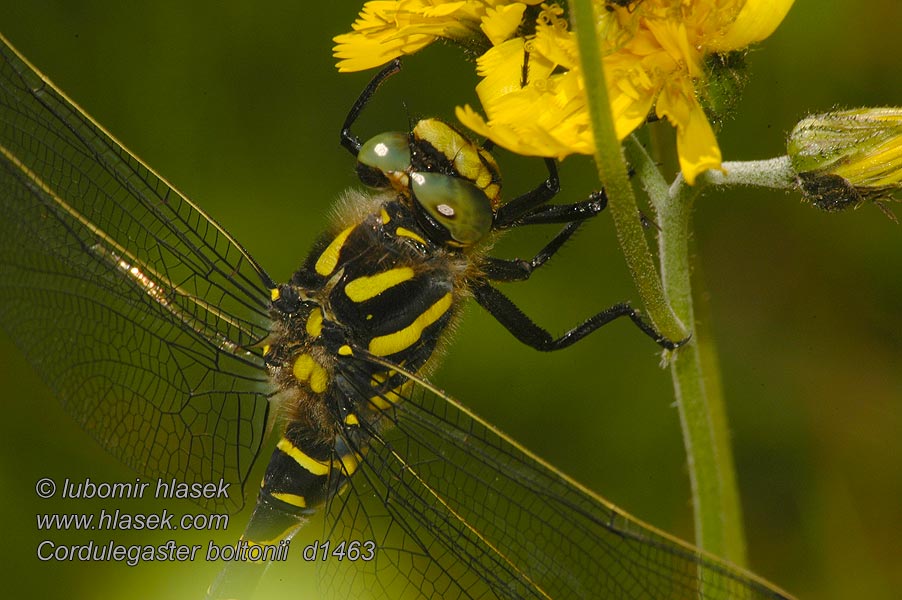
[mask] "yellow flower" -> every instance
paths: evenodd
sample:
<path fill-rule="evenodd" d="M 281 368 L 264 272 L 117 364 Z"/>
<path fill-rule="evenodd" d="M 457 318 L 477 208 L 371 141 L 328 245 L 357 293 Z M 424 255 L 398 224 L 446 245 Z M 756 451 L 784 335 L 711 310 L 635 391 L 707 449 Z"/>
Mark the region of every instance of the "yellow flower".
<path fill-rule="evenodd" d="M 512 36 L 520 24 L 527 5 L 537 4 L 542 0 L 395 0 L 367 1 L 352 27 L 353 32 L 336 36 L 333 40 L 337 44 L 333 50 L 335 57 L 341 59 L 338 65 L 339 71 L 346 72 L 362 70 L 379 66 L 397 57 L 416 52 L 438 39 L 464 41 L 480 35 L 480 31 L 493 44 L 500 43 Z"/>
<path fill-rule="evenodd" d="M 703 170 L 721 168 L 721 155 L 714 132 L 698 99 L 704 90 L 706 58 L 712 54 L 741 49 L 770 35 L 788 12 L 794 0 L 639 0 L 624 8 L 596 0 L 605 72 L 617 136 L 622 140 L 645 121 L 651 110 L 677 127 L 677 147 L 681 169 L 690 185 Z M 484 78 L 476 89 L 488 119 L 466 106 L 457 110 L 458 118 L 471 129 L 518 153 L 561 158 L 573 153 L 593 154 L 594 144 L 574 36 L 556 5 L 543 5 L 534 36 L 526 40 L 515 38 L 498 43 L 478 60 L 478 71 Z M 524 86 L 520 82 L 524 52 L 528 48 L 529 74 Z"/>

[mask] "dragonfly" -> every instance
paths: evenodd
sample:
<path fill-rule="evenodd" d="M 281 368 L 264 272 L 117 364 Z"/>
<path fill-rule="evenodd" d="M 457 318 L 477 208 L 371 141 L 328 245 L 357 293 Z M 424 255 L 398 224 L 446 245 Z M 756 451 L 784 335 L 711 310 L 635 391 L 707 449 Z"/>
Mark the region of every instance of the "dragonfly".
<path fill-rule="evenodd" d="M 366 245 L 353 237 L 362 227 L 406 245 L 408 255 L 435 256 L 437 234 L 453 246 L 469 244 L 473 222 L 452 217 L 475 214 L 476 230 L 564 221 L 565 227 L 528 267 L 499 260 L 472 277 L 476 299 L 519 339 L 547 351 L 566 344 L 567 337 L 547 338 L 505 298 L 491 291 L 490 280 L 525 279 L 565 242 L 583 217 L 604 208 L 598 198 L 568 206 L 546 205 L 546 191 L 533 191 L 505 204 L 473 209 L 458 200 L 495 196 L 492 159 L 437 120 L 423 120 L 410 132 L 360 143 L 349 128 L 389 70 L 379 75 L 354 105 L 341 135 L 369 181 L 386 189 L 361 200 L 369 209 L 351 211 L 357 223 L 325 234 L 291 283 L 278 284 L 234 237 L 127 150 L 0 37 L 0 323 L 76 421 L 110 453 L 144 475 L 195 483 L 222 480 L 243 488 L 270 429 L 283 428 L 245 539 L 256 546 L 289 538 L 314 510 L 324 513 L 323 541 L 333 544 L 367 543 L 357 561 L 322 561 L 323 594 L 338 597 L 517 598 L 788 598 L 779 588 L 636 519 L 542 460 L 425 379 L 434 346 L 429 327 L 445 319 L 445 292 L 417 303 L 399 323 L 355 337 L 335 330 L 334 306 L 322 304 L 323 291 L 340 290 L 353 302 L 350 310 L 367 306 L 380 318 L 392 314 L 378 299 L 417 277 L 397 265 L 371 274 L 369 263 L 351 261 Z M 467 180 L 460 165 L 431 171 L 414 156 L 438 138 L 477 156 L 481 171 Z M 248 560 L 225 572 L 210 589 L 211 597 L 249 594 L 262 564 Z M 671 346 L 627 307 L 618 305 L 570 331 L 578 339 L 619 315 L 628 317 L 659 344 Z M 200 502 L 210 509 L 238 510 L 245 498 L 240 494 Z M 415 186 L 428 217 L 411 221 L 407 206 Z M 275 459 L 307 472 L 308 482 L 295 485 Z M 312 407 L 295 399 L 302 387 L 305 395 L 332 398 Z M 385 164 L 380 145 L 402 154 Z M 333 423 L 335 428 L 319 435 L 310 423 Z M 364 309 L 351 334 L 371 320 Z M 426 160 L 455 161 L 457 151 Z M 353 277 L 334 279 L 360 266 Z M 429 186 L 438 180 L 435 203 Z"/>

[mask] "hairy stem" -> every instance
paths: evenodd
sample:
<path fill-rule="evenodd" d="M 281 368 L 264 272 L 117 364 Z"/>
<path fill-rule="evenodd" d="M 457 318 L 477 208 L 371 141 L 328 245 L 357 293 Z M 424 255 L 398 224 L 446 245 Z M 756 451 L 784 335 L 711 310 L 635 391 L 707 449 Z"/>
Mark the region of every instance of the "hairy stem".
<path fill-rule="evenodd" d="M 592 0 L 574 0 L 570 5 L 578 40 L 580 57 L 588 99 L 595 143 L 595 160 L 599 175 L 608 197 L 608 207 L 612 215 L 620 245 L 650 320 L 663 335 L 674 341 L 683 340 L 688 333 L 667 303 L 653 257 L 644 234 L 637 206 L 613 123 L 595 26 L 596 22 Z"/>
<path fill-rule="evenodd" d="M 694 331 L 694 314 L 690 273 L 690 233 L 692 204 L 698 189 L 685 187 L 681 177 L 669 188 L 654 163 L 635 138 L 628 138 L 627 149 L 631 164 L 646 190 L 657 213 L 660 230 L 660 279 L 640 223 L 639 214 L 613 123 L 596 30 L 597 20 L 591 0 L 573 0 L 570 4 L 576 32 L 596 148 L 595 159 L 601 181 L 606 189 L 620 244 L 650 317 L 662 333 L 674 340 L 685 339 L 684 331 Z M 689 466 L 696 531 L 696 543 L 707 551 L 741 564 L 745 561 L 744 536 L 726 418 L 716 373 L 707 385 L 702 366 L 716 369 L 712 344 L 703 360 L 702 341 L 694 334 L 693 338 L 672 357 L 671 368 Z"/>
<path fill-rule="evenodd" d="M 692 206 L 700 187 L 690 188 L 678 177 L 666 201 L 662 202 L 659 214 L 661 268 L 667 296 L 679 317 L 693 329 L 694 336 L 670 365 L 687 455 L 694 508 L 696 541 L 703 549 L 743 566 L 746 558 L 742 517 L 724 402 L 720 390 L 719 373 L 704 371 L 718 368 L 713 341 L 703 338 L 709 331 L 695 328 L 695 308 L 692 293 L 690 247 Z"/>
<path fill-rule="evenodd" d="M 710 170 L 703 175 L 706 184 L 720 186 L 734 186 L 741 185 L 777 189 L 791 189 L 795 187 L 795 173 L 791 166 L 789 156 L 783 156 L 775 158 L 753 161 L 744 161 L 724 162 L 722 165 L 726 172 Z"/>

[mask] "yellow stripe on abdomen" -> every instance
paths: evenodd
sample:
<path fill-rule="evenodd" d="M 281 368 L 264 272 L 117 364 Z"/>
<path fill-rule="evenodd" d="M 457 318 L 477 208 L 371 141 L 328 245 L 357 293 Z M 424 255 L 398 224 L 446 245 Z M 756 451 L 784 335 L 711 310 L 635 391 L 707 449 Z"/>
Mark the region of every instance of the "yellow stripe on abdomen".
<path fill-rule="evenodd" d="M 324 461 L 316 459 L 308 455 L 286 438 L 282 437 L 276 447 L 306 471 L 315 476 L 320 477 L 328 475 L 333 469 L 347 475 L 352 475 L 362 461 L 362 456 L 355 453 L 347 453 L 331 461 Z M 290 504 L 305 508 L 307 500 L 302 496 L 295 494 L 280 492 L 271 492 L 272 496 Z"/>
<path fill-rule="evenodd" d="M 276 492 L 272 492 L 271 496 L 290 505 L 302 508 L 307 508 L 306 501 L 304 497 L 296 494 Z"/>
<path fill-rule="evenodd" d="M 369 343 L 369 351 L 376 356 L 388 356 L 402 351 L 417 342 L 420 338 L 424 329 L 439 320 L 451 307 L 453 298 L 450 291 L 422 313 L 408 326 L 396 332 L 371 339 Z"/>
<path fill-rule="evenodd" d="M 327 475 L 331 469 L 331 464 L 326 462 L 319 461 L 309 456 L 287 439 L 283 437 L 278 441 L 277 448 L 288 456 L 304 469 L 314 475 L 319 476 Z"/>

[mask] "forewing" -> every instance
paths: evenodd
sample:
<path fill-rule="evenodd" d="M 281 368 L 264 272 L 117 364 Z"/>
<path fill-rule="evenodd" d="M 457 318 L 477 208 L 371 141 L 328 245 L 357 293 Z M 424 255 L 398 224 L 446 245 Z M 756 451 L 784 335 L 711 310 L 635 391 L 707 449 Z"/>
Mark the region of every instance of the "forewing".
<path fill-rule="evenodd" d="M 345 491 L 328 506 L 327 523 L 335 523 L 325 536 L 333 541 L 374 540 L 377 548 L 373 562 L 356 561 L 355 568 L 326 561 L 328 588 L 339 597 L 382 598 L 418 597 L 433 598 L 689 599 L 712 598 L 750 599 L 786 598 L 785 593 L 763 581 L 635 519 L 534 456 L 448 396 L 412 375 L 412 392 L 382 412 L 384 422 L 368 424 L 370 444 L 364 460 Z"/>
<path fill-rule="evenodd" d="M 0 37 L 0 304 L 0 325 L 11 335 L 79 423 L 116 457 L 148 476 L 171 477 L 189 483 L 219 480 L 242 485 L 259 449 L 266 426 L 269 386 L 258 346 L 268 330 L 266 275 L 222 228 L 126 150 L 23 59 Z M 242 495 L 234 492 L 225 508 L 236 508 L 244 501 Z"/>

